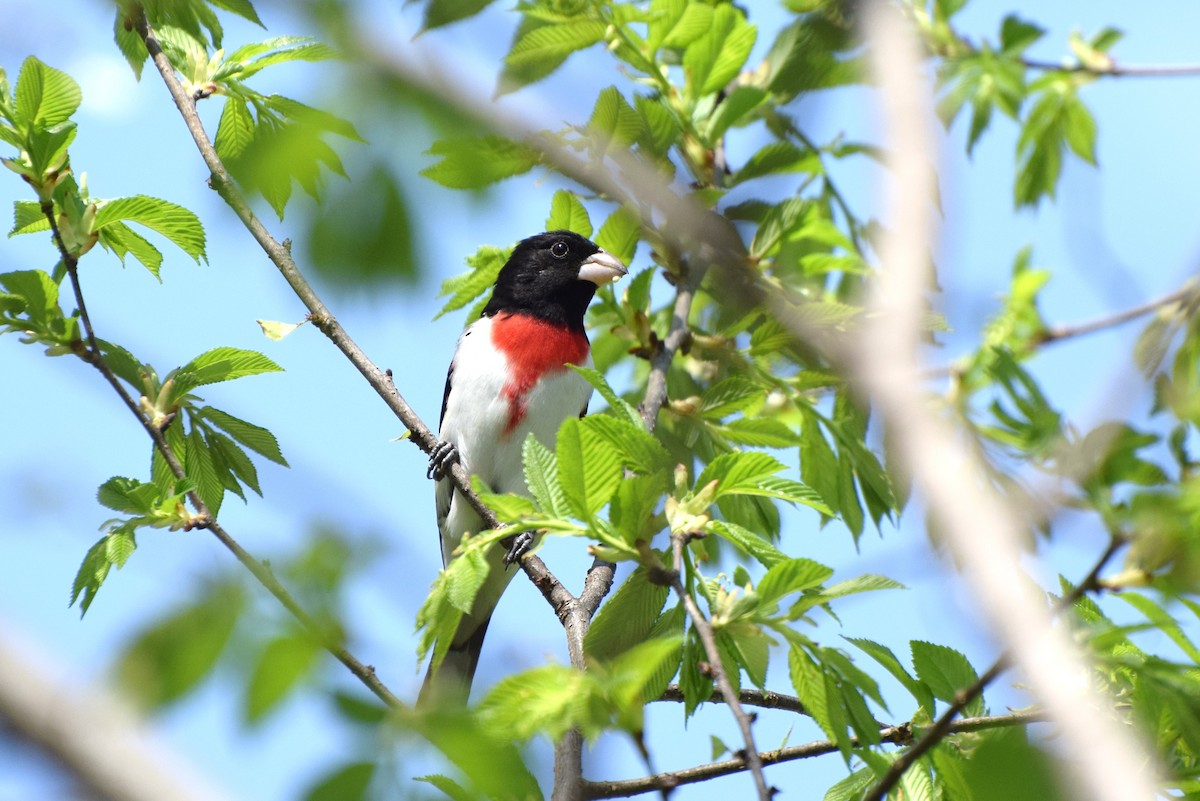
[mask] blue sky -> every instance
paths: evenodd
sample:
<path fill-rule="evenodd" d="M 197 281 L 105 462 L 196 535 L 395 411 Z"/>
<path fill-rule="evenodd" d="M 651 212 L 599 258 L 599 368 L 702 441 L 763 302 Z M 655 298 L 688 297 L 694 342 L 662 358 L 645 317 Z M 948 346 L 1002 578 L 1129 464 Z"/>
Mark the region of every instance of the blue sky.
<path fill-rule="evenodd" d="M 226 527 L 260 557 L 284 553 L 319 521 L 336 521 L 352 538 L 384 544 L 348 593 L 354 651 L 402 696 L 412 696 L 420 680 L 411 637 L 413 615 L 439 565 L 431 499 L 419 450 L 394 440 L 401 428 L 340 355 L 308 326 L 279 344 L 262 338 L 255 319 L 299 321 L 302 307 L 205 182 L 205 171 L 161 85 L 151 74 L 137 84 L 111 43 L 105 3 L 70 2 L 66 15 L 29 0 L 0 0 L 0 63 L 12 76 L 30 53 L 80 79 L 85 97 L 72 157 L 98 197 L 153 194 L 196 210 L 209 228 L 209 265 L 199 266 L 168 250 L 161 285 L 140 267 L 97 252 L 84 261 L 83 279 L 97 330 L 165 370 L 219 344 L 262 350 L 287 370 L 205 389 L 208 402 L 275 431 L 292 468 L 259 465 L 266 500 L 228 501 L 222 513 Z M 967 352 L 1005 285 L 1017 248 L 1032 243 L 1035 264 L 1055 271 L 1042 306 L 1050 321 L 1081 321 L 1176 288 L 1196 259 L 1196 79 L 1128 79 L 1100 82 L 1083 93 L 1099 122 L 1099 171 L 1069 159 L 1057 203 L 1014 214 L 1010 197 L 1016 126 L 1000 118 L 967 162 L 958 128 L 941 141 L 943 235 L 938 254 L 941 309 L 955 329 L 932 359 L 940 362 Z M 0 449 L 0 543 L 7 567 L 0 588 L 0 634 L 17 637 L 70 684 L 104 680 L 116 652 L 140 626 L 193 597 L 202 578 L 233 566 L 231 557 L 206 533 L 146 532 L 129 567 L 111 576 L 85 621 L 65 605 L 74 570 L 108 514 L 94 500 L 96 487 L 111 475 L 145 475 L 150 448 L 133 420 L 87 365 L 50 358 L 8 336 L 0 341 L 0 419 L 7 420 Z M 525 176 L 479 198 L 446 191 L 417 176 L 432 134 L 397 111 L 343 108 L 372 143 L 341 148 L 352 168 L 378 152 L 391 158 L 410 193 L 424 280 L 377 293 L 326 293 L 336 315 L 372 358 L 395 371 L 398 388 L 430 425 L 436 422 L 445 368 L 463 319 L 453 314 L 432 323 L 439 280 L 458 272 L 479 243 L 506 244 L 543 227 L 553 185 Z M 994 653 L 966 591 L 930 551 L 916 509 L 898 530 L 864 537 L 857 552 L 847 533 L 803 511 L 788 518 L 790 544 L 837 569 L 839 577 L 880 571 L 909 584 L 909 592 L 848 600 L 839 610 L 843 627 L 823 626 L 819 636 L 834 645 L 839 633 L 876 639 L 900 654 L 918 637 L 963 647 L 982 670 Z M 290 799 L 355 745 L 318 703 L 291 703 L 258 729 L 240 728 L 240 690 L 225 674 L 157 721 L 164 740 L 235 798 Z M 1195 62 L 1196 6 L 1176 1 L 1136 15 L 1122 2 L 1030 4 L 1020 12 L 1050 29 L 1033 54 L 1058 60 L 1072 28 L 1091 34 L 1107 23 L 1127 31 L 1114 53 L 1127 64 Z M 1035 365 L 1053 399 L 1077 420 L 1093 422 L 1144 403 L 1127 369 L 1136 326 L 1047 350 Z M 501 5 L 476 22 L 410 39 L 420 20 L 416 8 L 374 2 L 375 32 L 396 47 L 421 47 L 476 81 L 487 98 L 513 23 Z M 518 578 L 490 630 L 481 680 L 564 655 L 559 633 L 539 594 Z M 589 91 L 569 91 L 575 80 L 597 88 L 618 80 L 603 52 L 574 56 L 563 75 L 503 101 L 552 125 L 587 118 Z M 648 719 L 660 770 L 704 760 L 710 733 L 731 737 L 723 709 L 700 714 L 677 743 L 680 709 L 660 705 Z M 844 130 L 850 138 L 872 138 L 870 94 L 856 91 L 804 101 L 798 110 L 821 140 Z M 56 787 L 51 772 L 0 740 L 0 801 L 45 797 Z M 1088 526 L 1068 525 L 1056 540 L 1054 569 L 1077 574 L 1101 543 Z M 843 773 L 834 758 L 771 768 L 771 780 L 783 787 L 827 786 Z M 44 238 L 0 240 L 0 270 L 50 268 L 54 258 Z M 276 89 L 319 105 L 336 102 L 318 70 L 281 68 Z M 306 31 L 281 5 L 260 7 L 269 34 L 229 21 L 229 43 Z M 626 743 L 603 744 L 592 759 L 595 776 L 634 776 L 642 771 Z M 581 542 L 549 543 L 544 553 L 553 570 L 577 587 L 584 563 Z M 1012 5 L 975 0 L 963 17 L 967 30 L 991 37 Z M 846 190 L 864 213 L 874 209 L 877 189 L 870 169 L 845 171 Z M 680 796 L 704 799 L 747 789 L 748 778 L 732 777 Z M 778 746 L 792 721 L 764 714 L 758 743 Z M 15 176 L 0 180 L 0 209 L 25 196 Z M 296 236 L 301 214 L 281 224 L 262 212 L 277 237 Z M 799 724 L 789 742 L 818 738 L 814 727 Z M 349 685 L 330 659 L 322 679 Z M 763 2 L 762 31 L 771 31 L 775 5 Z M 1000 691 L 992 708 L 1022 696 Z"/>

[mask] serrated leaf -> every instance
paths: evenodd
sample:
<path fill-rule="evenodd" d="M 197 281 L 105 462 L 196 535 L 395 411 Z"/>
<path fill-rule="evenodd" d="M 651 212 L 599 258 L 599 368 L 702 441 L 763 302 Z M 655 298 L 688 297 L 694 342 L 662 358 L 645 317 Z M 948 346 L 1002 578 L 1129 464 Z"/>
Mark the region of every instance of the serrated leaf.
<path fill-rule="evenodd" d="M 708 388 L 701 397 L 701 406 L 699 413 L 703 418 L 716 420 L 736 412 L 743 411 L 755 403 L 765 398 L 766 389 L 742 376 L 733 375 Z"/>
<path fill-rule="evenodd" d="M 559 24 L 548 24 L 528 29 L 520 36 L 504 59 L 505 65 L 501 78 L 501 91 L 508 91 L 534 82 L 549 75 L 571 54 L 600 42 L 604 37 L 607 25 L 597 20 L 582 19 Z"/>
<path fill-rule="evenodd" d="M 558 479 L 558 468 L 556 455 L 530 434 L 523 444 L 522 455 L 525 479 L 531 494 L 543 509 L 553 516 L 563 518 L 571 516 L 571 505 Z"/>
<path fill-rule="evenodd" d="M 935 714 L 935 709 L 933 696 L 928 687 L 914 678 L 905 668 L 894 654 L 888 647 L 866 639 L 845 637 L 846 640 L 864 652 L 882 666 L 908 690 L 913 697 L 925 710 L 927 715 L 932 719 Z"/>
<path fill-rule="evenodd" d="M 441 158 L 438 162 L 420 171 L 421 175 L 449 188 L 458 189 L 479 189 L 506 178 L 527 172 L 540 162 L 541 156 L 535 149 L 494 134 L 481 137 L 437 140 L 426 154 Z"/>
<path fill-rule="evenodd" d="M 672 463 L 671 455 L 662 444 L 642 427 L 613 416 L 603 415 L 591 415 L 586 418 L 584 424 L 590 434 L 594 434 L 599 437 L 610 447 L 616 451 L 623 466 L 641 475 L 650 475 L 661 474 L 671 469 Z"/>
<path fill-rule="evenodd" d="M 737 86 L 719 105 L 709 121 L 707 131 L 710 142 L 715 142 L 725 135 L 728 129 L 745 123 L 750 114 L 766 102 L 769 96 L 767 90 L 754 86 Z"/>
<path fill-rule="evenodd" d="M 576 517 L 587 520 L 607 504 L 621 479 L 621 461 L 616 451 L 603 436 L 577 418 L 568 418 L 560 427 L 556 441 L 556 452 L 559 483 Z"/>
<path fill-rule="evenodd" d="M 433 319 L 437 319 L 445 314 L 463 307 L 477 298 L 493 286 L 499 272 L 509 257 L 510 250 L 489 246 L 481 246 L 473 256 L 467 258 L 467 264 L 471 269 L 467 272 L 443 281 L 438 297 L 450 295 L 450 299 Z"/>
<path fill-rule="evenodd" d="M 951 648 L 923 641 L 912 641 L 910 645 L 915 671 L 920 679 L 938 699 L 949 703 L 955 701 L 958 692 L 974 684 L 978 678 L 977 673 L 963 654 Z M 965 715 L 980 715 L 984 713 L 982 696 L 977 695 L 965 709 Z"/>
<path fill-rule="evenodd" d="M 204 407 L 199 413 L 203 418 L 224 431 L 239 443 L 272 461 L 285 467 L 289 466 L 281 452 L 276 438 L 269 430 L 245 421 L 212 407 Z"/>
<path fill-rule="evenodd" d="M 568 365 L 572 370 L 584 378 L 605 399 L 614 415 L 644 430 L 644 424 L 636 409 L 630 404 L 618 396 L 608 383 L 603 374 L 593 368 L 579 365 Z"/>
<path fill-rule="evenodd" d="M 591 150 L 594 156 L 599 157 L 608 151 L 610 146 L 625 147 L 640 138 L 643 132 L 642 118 L 626 100 L 615 86 L 610 86 L 600 92 L 587 125 L 587 132 L 591 140 Z"/>
<path fill-rule="evenodd" d="M 20 234 L 24 234 L 50 230 L 50 223 L 43 212 L 39 203 L 32 201 L 25 201 L 19 200 L 14 202 L 14 224 L 8 235 L 10 237 Z"/>
<path fill-rule="evenodd" d="M 238 95 L 227 94 L 214 141 L 214 146 L 218 155 L 223 160 L 234 159 L 243 154 L 253 141 L 255 136 L 255 122 L 244 99 Z"/>
<path fill-rule="evenodd" d="M 586 237 L 591 237 L 593 229 L 587 210 L 574 192 L 560 189 L 556 191 L 552 197 L 550 214 L 546 221 L 545 230 L 549 231 L 564 230 L 572 231 Z"/>
<path fill-rule="evenodd" d="M 160 269 L 163 259 L 162 253 L 143 237 L 135 232 L 122 222 L 112 222 L 99 232 L 98 240 L 101 245 L 116 254 L 124 265 L 126 255 L 131 254 L 157 278 L 160 278 Z"/>
<path fill-rule="evenodd" d="M 641 220 L 638 214 L 626 207 L 622 206 L 609 215 L 598 232 L 595 240 L 597 245 L 620 260 L 623 264 L 628 265 L 633 261 L 641 232 Z"/>
<path fill-rule="evenodd" d="M 27 125 L 36 130 L 45 130 L 69 119 L 78 108 L 82 100 L 82 93 L 77 83 L 66 73 L 48 66 L 31 55 L 23 62 L 14 91 L 14 121 L 19 125 Z"/>
<path fill-rule="evenodd" d="M 281 372 L 282 368 L 266 356 L 258 352 L 230 347 L 219 347 L 198 356 L 179 369 L 174 375 L 175 385 L 173 396 L 179 398 L 200 386 L 232 380 L 248 376 L 272 372 Z"/>
<path fill-rule="evenodd" d="M 141 195 L 108 201 L 100 206 L 96 214 L 94 229 L 102 232 L 105 226 L 120 221 L 135 222 L 150 228 L 165 237 L 198 262 L 206 260 L 204 231 L 198 217 L 189 210 L 164 200 Z"/>
<path fill-rule="evenodd" d="M 144 515 L 150 513 L 159 494 L 158 488 L 152 484 L 146 484 L 136 479 L 119 476 L 114 476 L 101 485 L 97 492 L 97 501 L 106 507 L 115 511 L 136 515 Z"/>
<path fill-rule="evenodd" d="M 787 555 L 778 549 L 767 540 L 748 528 L 729 521 L 714 520 L 705 525 L 705 529 L 715 533 L 732 543 L 738 548 L 752 556 L 765 566 L 769 568 L 788 559 Z"/>
<path fill-rule="evenodd" d="M 620 586 L 614 595 L 605 602 L 591 624 L 585 637 L 585 651 L 591 659 L 610 660 L 637 644 L 647 639 L 664 607 L 669 593 L 667 586 L 649 582 L 645 568 L 639 566 Z"/>
<path fill-rule="evenodd" d="M 833 569 L 809 559 L 801 558 L 785 559 L 772 565 L 755 587 L 755 591 L 765 602 L 774 602 L 793 592 L 797 592 L 819 586 L 833 575 Z"/>

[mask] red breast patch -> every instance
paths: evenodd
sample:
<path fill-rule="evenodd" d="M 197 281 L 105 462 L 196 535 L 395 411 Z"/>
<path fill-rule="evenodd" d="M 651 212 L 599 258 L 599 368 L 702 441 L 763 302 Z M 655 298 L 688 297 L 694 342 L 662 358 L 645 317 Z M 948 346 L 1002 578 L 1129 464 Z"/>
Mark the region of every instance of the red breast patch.
<path fill-rule="evenodd" d="M 491 329 L 492 343 L 506 356 L 509 374 L 509 378 L 503 389 L 504 397 L 508 400 L 510 411 L 504 434 L 511 434 L 524 418 L 527 405 L 527 394 L 543 376 L 565 371 L 567 363 L 582 364 L 589 354 L 589 342 L 583 333 L 525 315 L 508 313 L 495 316 Z"/>

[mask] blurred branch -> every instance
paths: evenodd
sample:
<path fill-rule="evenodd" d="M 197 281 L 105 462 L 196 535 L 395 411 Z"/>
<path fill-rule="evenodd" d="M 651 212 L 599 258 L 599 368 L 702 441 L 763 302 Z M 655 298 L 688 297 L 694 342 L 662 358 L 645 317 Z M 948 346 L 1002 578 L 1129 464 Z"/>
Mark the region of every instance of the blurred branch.
<path fill-rule="evenodd" d="M 276 578 L 267 564 L 253 557 L 217 521 L 197 491 L 193 490 L 186 495 L 196 511 L 190 527 L 208 529 L 305 628 L 310 635 L 354 674 L 365 686 L 391 708 L 402 707 L 401 701 L 377 678 L 373 667 L 363 664 L 348 651 L 338 638 L 305 611 L 291 594 Z M 186 479 L 186 471 L 160 429 L 149 420 L 106 362 L 90 319 L 78 274 L 78 259 L 67 248 L 62 238 L 52 204 L 47 201 L 42 208 L 70 280 L 86 341 L 76 353 L 101 373 L 148 435 L 176 479 Z"/>
<path fill-rule="evenodd" d="M 736 758 L 675 771 L 662 773 L 630 780 L 588 782 L 585 788 L 585 798 L 592 799 L 626 797 L 657 790 L 670 790 L 682 785 L 699 782 L 747 770 L 746 760 Z M 966 718 L 950 723 L 950 733 L 963 733 L 1026 725 L 1047 721 L 1048 717 L 1043 712 L 1034 710 L 991 716 Z M 830 740 L 821 740 L 758 753 L 762 765 L 769 765 L 815 757 L 838 752 L 838 744 Z M 885 743 L 904 745 L 912 741 L 915 729 L 911 722 L 882 728 L 879 737 Z M 851 748 L 858 748 L 864 745 L 857 736 L 851 736 L 849 740 Z"/>
<path fill-rule="evenodd" d="M 1155 299 L 1128 309 L 1079 323 L 1071 324 L 1059 324 L 1048 327 L 1037 337 L 1036 344 L 1048 344 L 1089 334 L 1121 325 L 1168 306 L 1178 303 L 1185 307 L 1194 307 L 1200 299 L 1200 288 L 1194 280 L 1190 280 L 1174 291 Z"/>
<path fill-rule="evenodd" d="M 101 686 L 67 687 L 50 677 L 49 665 L 37 664 L 18 645 L 0 634 L 0 726 L 44 751 L 88 791 L 82 795 L 114 801 L 217 801 L 227 797 L 152 739 L 143 722 Z"/>
<path fill-rule="evenodd" d="M 672 535 L 673 557 L 673 569 L 669 575 L 670 584 L 681 601 L 704 648 L 713 679 L 730 709 L 741 732 L 745 745 L 740 761 L 752 772 L 760 801 L 770 801 L 775 791 L 767 785 L 763 771 L 763 762 L 755 744 L 750 716 L 743 709 L 724 668 L 711 623 L 705 618 L 692 595 L 688 593 L 682 582 L 682 571 L 684 567 L 683 551 L 688 532 L 680 532 Z"/>
<path fill-rule="evenodd" d="M 895 760 L 863 801 L 882 801 L 891 789 L 914 763 L 949 734 L 956 731 L 954 719 L 1002 673 L 1011 665 L 1011 656 L 1007 650 L 971 685 L 956 692 L 955 699 L 930 728 L 924 730 L 921 738 Z M 1104 589 L 1100 581 L 1100 573 L 1125 542 L 1114 537 L 1087 575 L 1072 591 L 1061 598 L 1054 610 L 1058 613 L 1065 612 L 1086 594 Z"/>
<path fill-rule="evenodd" d="M 1083 73 L 1100 77 L 1200 77 L 1200 64 L 1152 65 L 1123 65 L 1111 60 L 1105 65 L 1088 65 L 1081 63 L 1066 64 L 1041 60 L 1022 58 L 1020 64 L 1030 69 L 1071 73 Z"/>
<path fill-rule="evenodd" d="M 1060 762 L 1084 795 L 1099 801 L 1147 801 L 1155 797 L 1154 760 L 1130 731 L 1102 710 L 1108 706 L 1081 677 L 1087 675 L 1087 664 L 1077 645 L 1052 623 L 1051 614 L 1021 567 L 1021 523 L 991 487 L 977 458 L 961 444 L 959 431 L 930 411 L 917 368 L 917 352 L 921 334 L 922 298 L 928 273 L 927 248 L 932 225 L 930 173 L 926 168 L 933 152 L 925 126 L 933 118 L 925 88 L 919 82 L 918 59 L 911 39 L 894 10 L 876 2 L 865 17 L 874 72 L 880 86 L 884 128 L 891 138 L 886 209 L 890 227 L 880 250 L 883 269 L 874 285 L 858 356 L 858 382 L 870 393 L 897 445 L 897 452 L 923 493 L 931 511 L 992 624 L 1060 731 L 1069 756 Z"/>

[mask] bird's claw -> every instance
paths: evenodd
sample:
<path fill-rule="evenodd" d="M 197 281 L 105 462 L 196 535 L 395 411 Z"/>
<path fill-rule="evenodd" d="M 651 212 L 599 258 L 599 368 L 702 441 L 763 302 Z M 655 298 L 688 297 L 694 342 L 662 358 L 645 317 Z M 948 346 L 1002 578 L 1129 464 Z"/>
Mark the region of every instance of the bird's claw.
<path fill-rule="evenodd" d="M 441 439 L 430 453 L 427 475 L 427 479 L 440 480 L 445 476 L 448 469 L 452 464 L 458 462 L 459 458 L 458 452 L 454 445 L 447 441 Z"/>
<path fill-rule="evenodd" d="M 523 531 L 513 536 L 510 544 L 502 562 L 507 566 L 518 563 L 521 558 L 530 551 L 534 543 L 535 539 L 534 535 L 528 531 Z"/>

